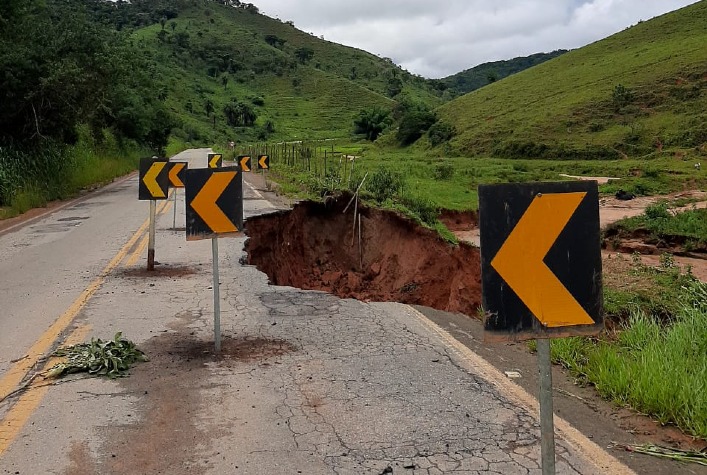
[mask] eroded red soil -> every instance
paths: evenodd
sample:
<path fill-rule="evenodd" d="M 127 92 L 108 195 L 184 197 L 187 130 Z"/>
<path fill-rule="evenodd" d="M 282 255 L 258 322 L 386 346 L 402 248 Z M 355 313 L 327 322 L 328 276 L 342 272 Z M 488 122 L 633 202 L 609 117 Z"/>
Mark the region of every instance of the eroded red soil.
<path fill-rule="evenodd" d="M 361 219 L 360 242 L 358 224 L 354 230 L 354 211 L 353 206 L 343 213 L 349 197 L 341 197 L 326 203 L 302 202 L 289 211 L 249 219 L 246 224 L 248 262 L 267 274 L 272 284 L 292 286 L 303 289 L 326 291 L 344 298 L 355 298 L 360 300 L 391 301 L 422 305 L 446 311 L 476 315 L 481 304 L 480 257 L 478 249 L 466 243 L 455 246 L 444 241 L 436 233 L 392 212 L 364 207 L 358 209 Z"/>

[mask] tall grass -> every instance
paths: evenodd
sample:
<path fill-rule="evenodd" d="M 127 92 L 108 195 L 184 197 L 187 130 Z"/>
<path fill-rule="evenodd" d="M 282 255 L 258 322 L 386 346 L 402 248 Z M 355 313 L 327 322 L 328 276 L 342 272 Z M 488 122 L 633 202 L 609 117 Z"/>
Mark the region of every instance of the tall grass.
<path fill-rule="evenodd" d="M 567 367 L 574 373 L 594 385 L 601 395 L 621 405 L 629 405 L 639 411 L 649 415 L 664 424 L 674 424 L 686 432 L 698 437 L 707 438 L 707 284 L 693 280 L 683 287 L 680 297 L 680 310 L 671 321 L 665 323 L 659 318 L 636 310 L 620 328 L 613 340 L 592 340 L 584 338 L 557 339 L 552 341 L 552 354 L 554 359 Z"/>
<path fill-rule="evenodd" d="M 109 131 L 103 131 L 99 141 L 96 140 L 79 127 L 79 142 L 72 146 L 65 146 L 50 142 L 45 142 L 33 148 L 0 147 L 0 219 L 22 214 L 32 208 L 44 206 L 49 201 L 68 198 L 81 190 L 110 181 L 116 177 L 124 175 L 135 169 L 140 155 L 149 153 L 130 143 L 119 143 Z"/>

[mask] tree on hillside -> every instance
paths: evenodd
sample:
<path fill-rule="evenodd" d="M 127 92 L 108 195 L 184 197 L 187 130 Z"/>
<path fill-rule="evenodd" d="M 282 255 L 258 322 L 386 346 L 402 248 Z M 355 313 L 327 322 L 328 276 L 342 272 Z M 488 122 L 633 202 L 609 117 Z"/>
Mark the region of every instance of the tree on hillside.
<path fill-rule="evenodd" d="M 241 126 L 249 127 L 253 126 L 257 118 L 257 115 L 255 111 L 249 104 L 232 99 L 229 103 L 225 105 L 223 111 L 229 126 L 236 127 L 243 127 Z"/>
<path fill-rule="evenodd" d="M 286 40 L 272 34 L 269 34 L 265 36 L 265 40 L 269 45 L 279 49 L 282 49 L 284 45 L 286 42 Z"/>
<path fill-rule="evenodd" d="M 214 105 L 212 101 L 209 99 L 207 99 L 204 105 L 205 111 L 207 115 L 207 117 L 210 117 L 211 113 L 213 113 L 215 109 L 214 110 Z"/>
<path fill-rule="evenodd" d="M 403 146 L 410 145 L 419 139 L 437 120 L 435 113 L 422 104 L 418 104 L 413 107 L 410 107 L 404 111 L 401 119 L 396 137 Z"/>
<path fill-rule="evenodd" d="M 377 106 L 370 109 L 365 109 L 360 111 L 358 116 L 354 121 L 354 133 L 365 135 L 366 139 L 374 142 L 391 122 L 390 115 L 390 111 L 384 110 Z"/>
<path fill-rule="evenodd" d="M 295 55 L 301 64 L 305 64 L 309 62 L 314 56 L 314 52 L 311 48 L 307 47 L 301 47 L 295 50 Z"/>
<path fill-rule="evenodd" d="M 403 86 L 402 80 L 396 74 L 389 76 L 386 87 L 386 92 L 388 96 L 392 98 L 395 97 L 402 92 Z"/>
<path fill-rule="evenodd" d="M 162 145 L 160 130 L 173 122 L 158 99 L 159 84 L 149 72 L 153 66 L 146 56 L 137 52 L 125 36 L 94 20 L 84 2 L 78 0 L 46 1 L 33 0 L 22 2 L 2 0 L 0 7 L 0 95 L 0 143 L 32 145 L 45 139 L 71 144 L 78 139 L 77 124 L 86 124 L 95 134 L 106 128 L 117 136 L 129 138 L 143 144 Z"/>

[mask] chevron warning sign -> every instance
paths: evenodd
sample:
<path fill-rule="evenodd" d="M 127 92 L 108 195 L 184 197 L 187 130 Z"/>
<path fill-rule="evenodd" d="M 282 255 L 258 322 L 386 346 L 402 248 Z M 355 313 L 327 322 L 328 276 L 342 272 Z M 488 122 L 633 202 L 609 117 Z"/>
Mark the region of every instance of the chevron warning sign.
<path fill-rule="evenodd" d="M 188 167 L 188 162 L 169 162 L 169 186 L 175 188 L 184 188 L 185 186 L 184 182 L 185 178 L 185 174 Z"/>
<path fill-rule="evenodd" d="M 186 172 L 185 194 L 186 198 L 186 239 L 190 241 L 237 234 L 243 230 L 243 198 L 242 175 L 238 167 L 225 167 L 217 169 L 191 169 Z"/>
<path fill-rule="evenodd" d="M 207 159 L 208 163 L 208 168 L 218 168 L 222 167 L 223 158 L 222 154 L 213 153 L 208 155 Z"/>
<path fill-rule="evenodd" d="M 237 157 L 238 164 L 239 164 L 243 172 L 250 172 L 251 170 L 251 156 L 249 155 L 241 155 Z"/>
<path fill-rule="evenodd" d="M 603 328 L 601 265 L 599 230 L 598 190 L 596 182 L 562 182 L 497 185 L 483 185 L 479 187 L 479 213 L 480 217 L 483 302 L 485 314 L 485 339 L 490 340 L 514 340 L 596 334 Z"/>
<path fill-rule="evenodd" d="M 258 169 L 269 169 L 269 156 L 267 155 L 260 155 L 258 158 Z"/>
<path fill-rule="evenodd" d="M 167 199 L 169 182 L 168 171 L 168 158 L 143 158 L 140 160 L 139 173 L 139 200 L 163 200 Z"/>

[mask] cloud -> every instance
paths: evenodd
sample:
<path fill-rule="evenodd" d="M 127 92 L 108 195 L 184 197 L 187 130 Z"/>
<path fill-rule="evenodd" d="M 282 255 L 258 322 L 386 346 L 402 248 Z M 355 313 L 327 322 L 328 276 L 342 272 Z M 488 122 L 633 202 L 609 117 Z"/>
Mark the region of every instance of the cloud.
<path fill-rule="evenodd" d="M 391 59 L 409 71 L 428 77 L 443 77 L 488 61 L 502 60 L 552 50 L 577 48 L 610 35 L 636 23 L 690 4 L 696 0 L 496 0 L 492 2 L 485 0 L 360 0 L 356 1 L 316 0 L 257 0 L 257 4 L 265 14 L 285 20 L 292 20 L 298 28 L 324 37 L 328 40 L 359 48 Z"/>

